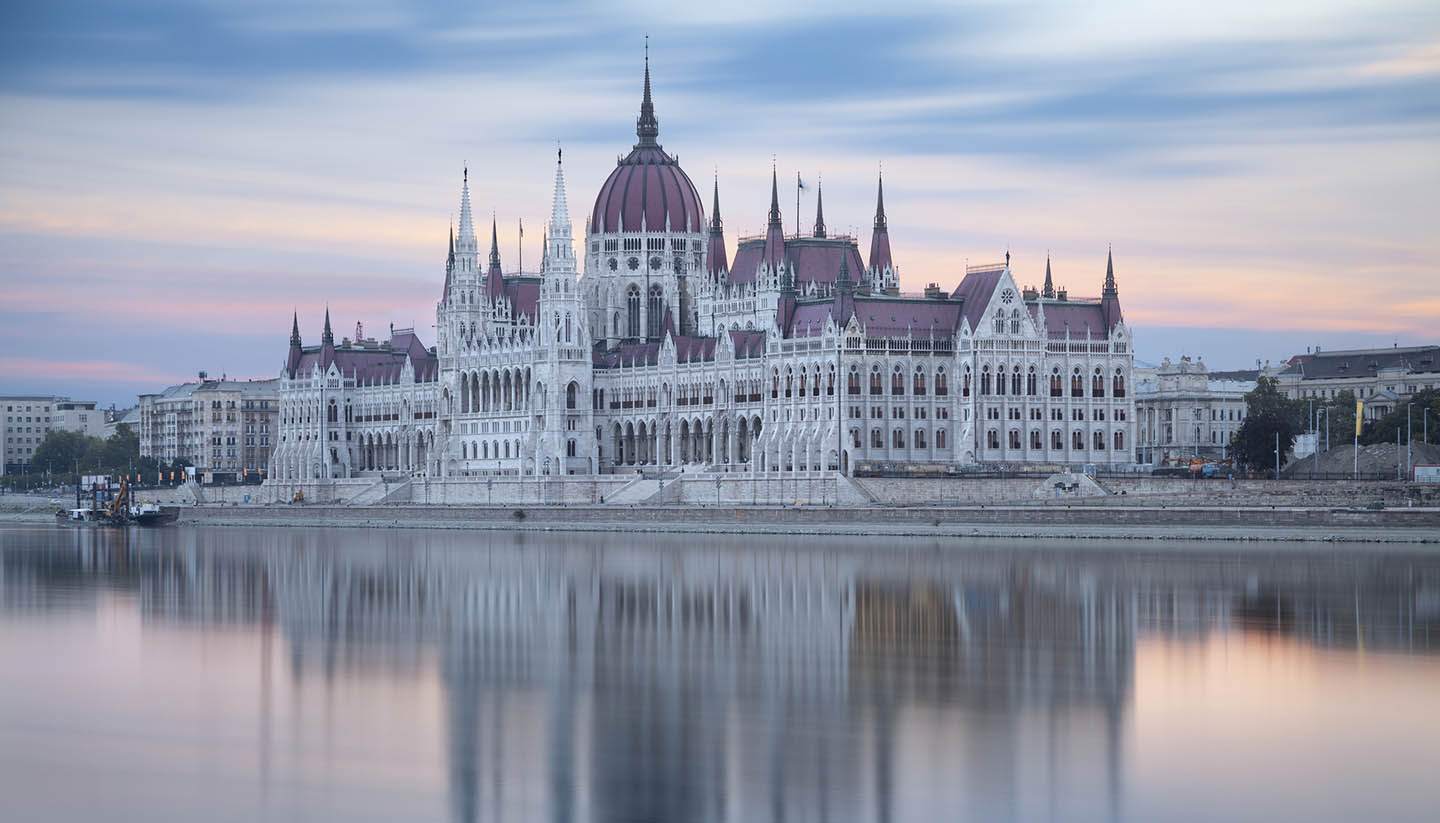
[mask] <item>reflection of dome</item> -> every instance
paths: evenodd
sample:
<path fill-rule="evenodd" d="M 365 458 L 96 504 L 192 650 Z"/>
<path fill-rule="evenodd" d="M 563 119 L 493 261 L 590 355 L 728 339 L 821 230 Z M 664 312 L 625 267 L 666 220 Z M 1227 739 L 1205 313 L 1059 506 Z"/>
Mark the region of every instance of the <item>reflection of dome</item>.
<path fill-rule="evenodd" d="M 651 98 L 647 58 L 641 114 L 637 122 L 638 142 L 630 154 L 623 158 L 601 188 L 592 213 L 591 232 L 638 232 L 644 230 L 700 233 L 704 226 L 704 218 L 698 191 L 676 161 L 657 144 L 658 126 Z"/>

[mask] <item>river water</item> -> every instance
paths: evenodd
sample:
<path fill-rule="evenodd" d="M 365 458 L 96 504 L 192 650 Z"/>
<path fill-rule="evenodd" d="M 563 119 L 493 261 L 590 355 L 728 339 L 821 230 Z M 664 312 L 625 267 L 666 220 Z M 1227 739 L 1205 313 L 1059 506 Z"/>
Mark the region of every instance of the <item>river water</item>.
<path fill-rule="evenodd" d="M 1435 820 L 1440 789 L 1440 555 L 1338 545 L 1262 548 L 1172 543 L 946 541 L 267 528 L 76 529 L 0 526 L 0 819 L 8 821 L 386 820 L 459 821 Z"/>

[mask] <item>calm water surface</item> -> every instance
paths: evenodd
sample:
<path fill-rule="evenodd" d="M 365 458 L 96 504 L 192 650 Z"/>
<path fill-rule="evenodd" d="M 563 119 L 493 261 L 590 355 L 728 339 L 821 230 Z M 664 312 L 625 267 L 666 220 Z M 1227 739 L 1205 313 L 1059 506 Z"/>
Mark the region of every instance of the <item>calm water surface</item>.
<path fill-rule="evenodd" d="M 1440 790 L 1440 556 L 1332 546 L 1253 551 L 1157 545 L 917 542 L 878 547 L 854 540 L 463 533 L 432 531 L 175 528 L 146 531 L 9 526 L 0 538 L 0 820 L 390 820 L 455 821 L 1436 820 Z"/>

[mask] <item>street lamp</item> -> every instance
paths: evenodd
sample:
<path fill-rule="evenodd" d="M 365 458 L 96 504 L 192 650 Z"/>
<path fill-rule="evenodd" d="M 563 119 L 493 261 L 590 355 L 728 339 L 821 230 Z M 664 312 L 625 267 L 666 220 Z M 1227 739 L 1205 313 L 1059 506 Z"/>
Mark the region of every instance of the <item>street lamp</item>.
<path fill-rule="evenodd" d="M 1407 405 L 1406 438 L 1406 460 L 1407 476 L 1413 476 L 1412 439 L 1412 420 L 1411 407 L 1416 404 L 1410 401 Z"/>

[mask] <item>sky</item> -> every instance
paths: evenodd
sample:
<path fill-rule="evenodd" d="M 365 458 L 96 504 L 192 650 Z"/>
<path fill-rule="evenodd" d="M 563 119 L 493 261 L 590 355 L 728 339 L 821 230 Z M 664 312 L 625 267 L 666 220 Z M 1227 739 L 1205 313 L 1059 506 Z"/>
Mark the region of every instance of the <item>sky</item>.
<path fill-rule="evenodd" d="M 786 226 L 795 225 L 794 175 L 823 183 L 827 224 L 869 242 L 877 175 L 883 166 L 891 239 L 904 290 L 958 283 L 966 265 L 1001 260 L 1009 249 L 1018 281 L 1039 284 L 1049 253 L 1057 283 L 1078 296 L 1098 294 L 1112 245 L 1122 304 L 1142 361 L 1197 354 L 1214 368 L 1242 368 L 1305 350 L 1438 342 L 1440 298 L 1440 5 L 1432 0 L 974 3 L 830 2 L 823 12 L 773 1 L 693 4 L 338 0 L 10 1 L 0 33 L 0 393 L 57 393 L 119 406 L 203 371 L 235 377 L 278 376 L 295 310 L 306 341 L 316 341 L 327 305 L 339 336 L 413 325 L 431 343 L 449 224 L 458 209 L 461 169 L 468 164 L 477 223 L 496 215 L 506 269 L 517 266 L 516 221 L 526 222 L 526 269 L 538 262 L 556 145 L 563 145 L 576 235 L 602 181 L 633 142 L 647 32 L 660 138 L 707 197 L 717 178 L 729 241 L 763 229 L 772 161 L 779 170 Z M 813 222 L 814 195 L 805 194 L 799 219 Z"/>

